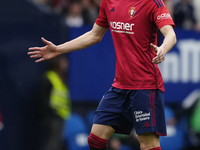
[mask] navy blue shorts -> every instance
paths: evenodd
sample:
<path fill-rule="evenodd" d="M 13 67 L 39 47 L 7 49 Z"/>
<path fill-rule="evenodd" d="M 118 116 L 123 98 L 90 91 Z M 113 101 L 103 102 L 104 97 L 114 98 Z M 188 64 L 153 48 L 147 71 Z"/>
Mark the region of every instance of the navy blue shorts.
<path fill-rule="evenodd" d="M 157 89 L 147 90 L 124 90 L 111 87 L 107 93 L 103 97 L 99 104 L 95 113 L 94 122 L 92 123 L 97 124 L 109 125 L 114 128 L 116 133 L 126 134 L 130 134 L 134 127 L 137 134 L 147 133 L 151 132 L 155 132 L 159 135 L 164 136 L 166 135 L 166 129 L 164 109 L 164 102 L 163 93 Z"/>

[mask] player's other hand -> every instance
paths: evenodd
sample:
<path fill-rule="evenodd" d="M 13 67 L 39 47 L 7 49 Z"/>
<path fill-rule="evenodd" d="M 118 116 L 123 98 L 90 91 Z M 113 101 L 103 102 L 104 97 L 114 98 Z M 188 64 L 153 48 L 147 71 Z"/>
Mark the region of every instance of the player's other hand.
<path fill-rule="evenodd" d="M 155 45 L 151 43 L 150 45 L 156 53 L 156 58 L 155 56 L 152 60 L 152 63 L 157 64 L 158 64 L 164 61 L 165 59 L 165 53 L 163 48 L 162 50 L 162 48 Z"/>
<path fill-rule="evenodd" d="M 29 48 L 28 56 L 29 54 L 30 56 L 30 58 L 36 58 L 38 59 L 34 62 L 39 62 L 49 59 L 53 58 L 59 55 L 60 55 L 60 54 L 56 46 L 56 44 L 55 46 L 52 42 L 48 41 L 42 37 L 42 39 L 41 37 L 42 41 L 47 45 L 43 47 L 33 47 Z"/>

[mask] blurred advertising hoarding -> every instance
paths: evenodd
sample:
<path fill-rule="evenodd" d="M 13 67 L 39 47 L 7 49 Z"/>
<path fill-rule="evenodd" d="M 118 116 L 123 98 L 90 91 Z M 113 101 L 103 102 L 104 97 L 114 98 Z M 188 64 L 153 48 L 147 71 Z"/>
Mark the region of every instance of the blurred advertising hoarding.
<path fill-rule="evenodd" d="M 178 39 L 177 43 L 171 51 L 166 55 L 165 60 L 163 63 L 159 64 L 159 67 L 161 71 L 165 85 L 166 90 L 165 95 L 165 97 L 166 101 L 173 102 L 181 101 L 191 92 L 196 89 L 200 88 L 200 33 L 194 31 L 179 29 L 175 29 L 176 34 Z"/>

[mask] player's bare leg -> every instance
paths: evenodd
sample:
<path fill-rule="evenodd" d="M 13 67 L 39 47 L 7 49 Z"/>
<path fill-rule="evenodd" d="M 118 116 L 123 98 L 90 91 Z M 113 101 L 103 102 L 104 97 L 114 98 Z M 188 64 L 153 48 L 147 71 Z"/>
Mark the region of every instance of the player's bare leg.
<path fill-rule="evenodd" d="M 88 142 L 90 147 L 90 150 L 107 150 L 107 143 L 109 139 L 114 132 L 115 131 L 111 126 L 107 125 L 105 125 L 93 124 L 90 135 L 88 138 Z"/>
<path fill-rule="evenodd" d="M 138 135 L 138 138 L 140 145 L 141 150 L 161 150 L 160 146 L 159 135 L 158 135 L 154 132 L 150 133 L 146 133 Z"/>
<path fill-rule="evenodd" d="M 104 139 L 108 140 L 114 132 L 115 131 L 111 126 L 107 125 L 105 125 L 93 124 L 91 131 L 91 133 L 103 139 Z"/>

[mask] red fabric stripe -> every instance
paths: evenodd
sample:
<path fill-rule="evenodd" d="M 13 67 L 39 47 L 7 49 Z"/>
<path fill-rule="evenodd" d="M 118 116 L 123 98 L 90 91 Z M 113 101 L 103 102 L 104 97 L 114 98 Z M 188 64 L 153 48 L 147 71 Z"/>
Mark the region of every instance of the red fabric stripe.
<path fill-rule="evenodd" d="M 91 138 L 90 136 L 88 139 L 88 143 L 96 146 L 101 147 L 102 145 L 103 144 L 104 145 L 102 142 L 96 141 L 96 140 Z"/>
<path fill-rule="evenodd" d="M 103 139 L 91 133 L 90 132 L 90 137 L 91 137 L 98 140 L 99 141 L 106 143 L 109 141 L 104 139 Z"/>
<path fill-rule="evenodd" d="M 153 0 L 157 6 L 159 9 L 159 7 L 158 3 L 154 0 Z"/>
<path fill-rule="evenodd" d="M 155 104 L 154 106 L 155 100 L 155 91 L 153 90 L 149 90 L 149 95 L 150 103 L 151 117 L 152 126 L 155 126 L 156 125 L 155 118 Z"/>
<path fill-rule="evenodd" d="M 153 113 L 154 123 L 153 121 L 155 127 L 156 124 L 156 122 L 155 118 L 156 120 L 155 115 L 155 90 L 152 90 L 152 94 L 153 106 Z"/>
<path fill-rule="evenodd" d="M 149 90 L 150 111 L 151 111 L 151 116 L 152 116 L 152 110 L 151 107 L 153 107 L 151 105 L 153 105 L 151 104 L 151 94 L 150 94 L 150 90 Z M 152 119 L 151 119 L 151 122 L 152 122 Z M 152 117 L 151 117 L 152 118 Z"/>
<path fill-rule="evenodd" d="M 155 147 L 157 148 L 148 149 L 151 150 L 161 150 L 161 147 Z"/>
<path fill-rule="evenodd" d="M 149 94 L 150 104 L 151 118 L 152 126 L 153 124 L 153 117 L 152 116 L 153 112 L 152 107 L 152 103 L 151 90 L 149 90 Z"/>
<path fill-rule="evenodd" d="M 90 136 L 88 139 L 90 141 L 96 144 L 102 145 L 101 144 L 103 143 L 100 141 L 96 141 L 98 140 Z"/>
<path fill-rule="evenodd" d="M 158 3 L 160 7 L 164 7 L 163 6 L 160 0 L 157 0 Z"/>
<path fill-rule="evenodd" d="M 91 133 L 90 132 L 90 136 L 88 138 L 88 142 L 89 146 L 96 148 L 100 148 L 98 149 L 105 148 L 107 146 L 108 140 L 103 139 Z"/>
<path fill-rule="evenodd" d="M 156 134 L 158 134 L 160 136 L 166 136 L 168 134 L 164 133 L 166 134 L 156 132 Z"/>
<path fill-rule="evenodd" d="M 90 138 L 88 138 L 88 142 L 90 146 L 91 145 L 100 146 L 101 148 L 102 143 L 98 143 L 98 141 L 96 141 Z"/>
<path fill-rule="evenodd" d="M 107 145 L 107 143 L 103 143 L 103 142 L 96 141 L 96 139 L 90 139 L 92 138 L 89 139 L 88 137 L 88 144 L 92 147 L 102 149 L 100 148 L 105 148 Z"/>
<path fill-rule="evenodd" d="M 90 146 L 96 148 L 104 148 L 106 146 L 102 146 L 99 144 L 95 144 L 97 143 L 91 140 L 88 140 L 89 147 Z"/>
<path fill-rule="evenodd" d="M 164 7 L 164 4 L 162 0 L 159 0 L 161 4 L 161 7 Z"/>

